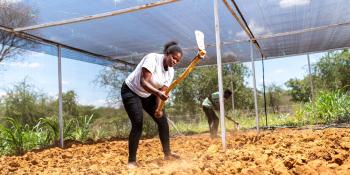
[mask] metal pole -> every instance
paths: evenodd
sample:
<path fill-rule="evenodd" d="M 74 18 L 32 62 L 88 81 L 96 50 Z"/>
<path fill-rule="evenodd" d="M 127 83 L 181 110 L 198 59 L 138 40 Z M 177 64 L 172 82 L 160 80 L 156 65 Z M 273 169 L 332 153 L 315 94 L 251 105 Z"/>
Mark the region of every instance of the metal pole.
<path fill-rule="evenodd" d="M 31 30 L 61 25 L 75 23 L 80 22 L 97 19 L 113 16 L 132 12 L 158 6 L 165 5 L 171 3 L 179 1 L 177 0 L 160 0 L 162 1 L 154 2 L 134 7 L 132 7 L 124 9 L 117 10 L 109 12 L 92 15 L 91 15 L 69 19 L 41 24 L 31 26 L 15 28 L 14 31 L 18 32 L 21 31 Z"/>
<path fill-rule="evenodd" d="M 309 54 L 307 54 L 308 68 L 309 74 L 309 78 L 311 89 L 311 99 L 313 103 L 314 101 L 314 88 L 312 76 L 311 70 L 311 66 L 310 61 Z"/>
<path fill-rule="evenodd" d="M 254 59 L 253 46 L 253 42 L 251 39 L 250 43 L 251 55 L 251 60 L 253 72 L 253 80 L 254 92 L 254 96 L 255 110 L 256 120 L 256 124 L 257 132 L 259 132 L 259 120 L 258 111 L 257 96 L 256 81 L 255 68 Z"/>
<path fill-rule="evenodd" d="M 226 151 L 226 133 L 225 128 L 224 113 L 224 109 L 223 90 L 222 71 L 221 54 L 221 50 L 220 33 L 220 29 L 218 13 L 218 0 L 214 0 L 214 8 L 215 26 L 215 30 L 216 44 L 217 60 L 218 74 L 219 94 L 220 114 L 220 122 L 222 134 L 222 142 L 223 150 Z"/>
<path fill-rule="evenodd" d="M 59 93 L 58 97 L 59 99 L 59 114 L 58 119 L 59 123 L 60 139 L 60 145 L 62 149 L 64 147 L 63 138 L 63 125 L 62 108 L 62 79 L 61 62 L 61 47 L 59 44 L 57 48 L 58 50 L 58 75 Z"/>
<path fill-rule="evenodd" d="M 231 64 L 231 79 L 232 81 L 231 86 L 232 96 L 231 94 L 232 102 L 232 118 L 234 121 L 235 117 L 234 119 L 235 114 L 235 110 L 234 99 L 234 91 L 235 93 L 234 88 L 233 84 L 234 86 L 234 81 L 233 68 L 233 64 Z"/>
<path fill-rule="evenodd" d="M 262 56 L 262 65 L 263 81 L 263 91 L 264 97 L 263 95 L 264 99 L 264 105 L 265 119 L 265 123 L 266 125 L 265 124 L 266 128 L 268 126 L 267 117 L 267 107 L 266 98 L 265 83 L 265 79 L 264 74 L 265 76 L 264 65 L 264 59 Z"/>

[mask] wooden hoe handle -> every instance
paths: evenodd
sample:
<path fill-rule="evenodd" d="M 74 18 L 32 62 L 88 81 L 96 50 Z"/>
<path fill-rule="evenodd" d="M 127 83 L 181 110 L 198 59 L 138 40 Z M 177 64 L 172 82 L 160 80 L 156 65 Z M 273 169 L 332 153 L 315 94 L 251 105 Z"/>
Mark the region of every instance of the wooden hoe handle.
<path fill-rule="evenodd" d="M 198 54 L 196 56 L 191 62 L 184 72 L 180 75 L 180 77 L 173 81 L 170 86 L 166 89 L 165 93 L 167 96 L 170 92 L 170 91 L 174 89 L 176 85 L 180 83 L 184 78 L 188 76 L 189 73 L 193 70 L 200 60 L 202 58 L 206 55 L 206 51 L 204 50 L 199 50 Z M 156 110 L 155 112 L 155 116 L 161 112 L 165 104 L 165 101 L 161 100 L 159 105 L 158 105 Z M 160 115 L 159 117 L 161 117 Z"/>

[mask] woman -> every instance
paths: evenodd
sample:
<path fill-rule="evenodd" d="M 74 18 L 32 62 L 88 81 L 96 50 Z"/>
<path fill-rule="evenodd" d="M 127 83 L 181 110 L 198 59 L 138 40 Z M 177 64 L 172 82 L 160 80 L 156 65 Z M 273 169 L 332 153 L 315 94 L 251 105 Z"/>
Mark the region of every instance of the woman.
<path fill-rule="evenodd" d="M 161 100 L 166 100 L 169 98 L 165 93 L 166 88 L 170 86 L 174 76 L 174 71 L 173 66 L 179 62 L 183 56 L 182 49 L 178 46 L 176 42 L 170 42 L 164 45 L 163 54 L 151 53 L 145 56 L 137 66 L 135 70 L 127 77 L 121 88 L 121 94 L 124 107 L 130 119 L 132 126 L 132 128 L 130 132 L 128 145 L 129 149 L 128 167 L 133 168 L 137 167 L 136 158 L 136 154 L 140 138 L 142 133 L 143 113 L 143 109 L 151 116 L 158 126 L 159 135 L 165 157 L 165 159 L 176 158 L 180 157 L 170 151 L 169 138 L 169 128 L 166 116 L 163 110 L 161 113 L 155 114 L 156 109 Z"/>

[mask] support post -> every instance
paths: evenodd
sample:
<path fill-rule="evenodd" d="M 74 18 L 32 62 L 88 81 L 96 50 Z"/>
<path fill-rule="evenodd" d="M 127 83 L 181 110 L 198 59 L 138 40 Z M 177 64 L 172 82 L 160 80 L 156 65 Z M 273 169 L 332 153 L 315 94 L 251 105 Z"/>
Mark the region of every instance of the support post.
<path fill-rule="evenodd" d="M 265 82 L 265 78 L 264 63 L 264 59 L 262 56 L 262 66 L 263 82 L 263 89 L 264 105 L 265 121 L 265 126 L 268 127 L 267 116 L 267 106 L 266 97 Z"/>
<path fill-rule="evenodd" d="M 223 90 L 222 72 L 221 53 L 221 48 L 220 33 L 220 29 L 218 11 L 218 0 L 214 0 L 214 7 L 215 27 L 215 32 L 216 42 L 217 62 L 218 74 L 219 94 L 220 114 L 220 122 L 222 134 L 222 146 L 224 151 L 226 151 L 226 134 L 225 127 L 224 114 L 225 110 L 224 109 Z"/>
<path fill-rule="evenodd" d="M 309 78 L 311 90 L 311 100 L 313 104 L 314 101 L 314 88 L 312 76 L 311 70 L 311 66 L 310 61 L 309 54 L 307 54 L 308 68 L 309 74 Z"/>
<path fill-rule="evenodd" d="M 233 68 L 233 64 L 231 64 L 231 71 L 230 69 L 231 73 L 231 82 L 232 80 L 231 85 L 232 96 L 231 94 L 232 101 L 232 119 L 235 120 L 235 111 L 234 96 L 234 91 L 235 93 L 234 89 L 234 85 L 233 87 L 234 83 L 234 79 Z"/>
<path fill-rule="evenodd" d="M 58 52 L 58 78 L 59 92 L 58 96 L 59 102 L 59 110 L 58 121 L 59 125 L 60 139 L 60 145 L 62 149 L 64 147 L 63 136 L 63 118 L 62 113 L 63 115 L 62 108 L 62 79 L 61 62 L 61 46 L 59 45 L 57 46 Z"/>
<path fill-rule="evenodd" d="M 258 111 L 257 96 L 256 81 L 255 66 L 254 59 L 253 46 L 253 42 L 251 39 L 250 43 L 251 55 L 251 59 L 253 74 L 253 85 L 254 91 L 253 89 L 254 95 L 254 101 L 255 107 L 256 123 L 256 127 L 258 134 L 259 132 L 259 118 Z"/>

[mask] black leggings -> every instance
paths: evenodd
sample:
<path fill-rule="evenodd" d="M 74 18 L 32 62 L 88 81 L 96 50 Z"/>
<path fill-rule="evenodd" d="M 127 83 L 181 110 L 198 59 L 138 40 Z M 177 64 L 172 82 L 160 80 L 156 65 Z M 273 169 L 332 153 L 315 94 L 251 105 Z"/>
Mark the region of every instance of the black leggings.
<path fill-rule="evenodd" d="M 206 118 L 207 116 L 210 132 L 211 137 L 216 137 L 217 135 L 219 122 L 219 118 L 217 116 L 215 112 L 212 108 L 204 106 L 202 106 L 204 113 L 205 111 Z"/>
<path fill-rule="evenodd" d="M 128 161 L 131 162 L 136 161 L 136 155 L 139 142 L 140 138 L 142 134 L 143 114 L 143 109 L 151 116 L 158 126 L 159 135 L 161 142 L 164 154 L 167 155 L 170 153 L 169 138 L 169 128 L 167 120 L 166 115 L 163 110 L 164 115 L 160 118 L 156 118 L 154 115 L 156 108 L 156 96 L 152 95 L 147 98 L 143 98 L 134 93 L 124 82 L 121 89 L 121 94 L 124 107 L 130 119 L 132 126 L 129 137 L 129 156 Z"/>

